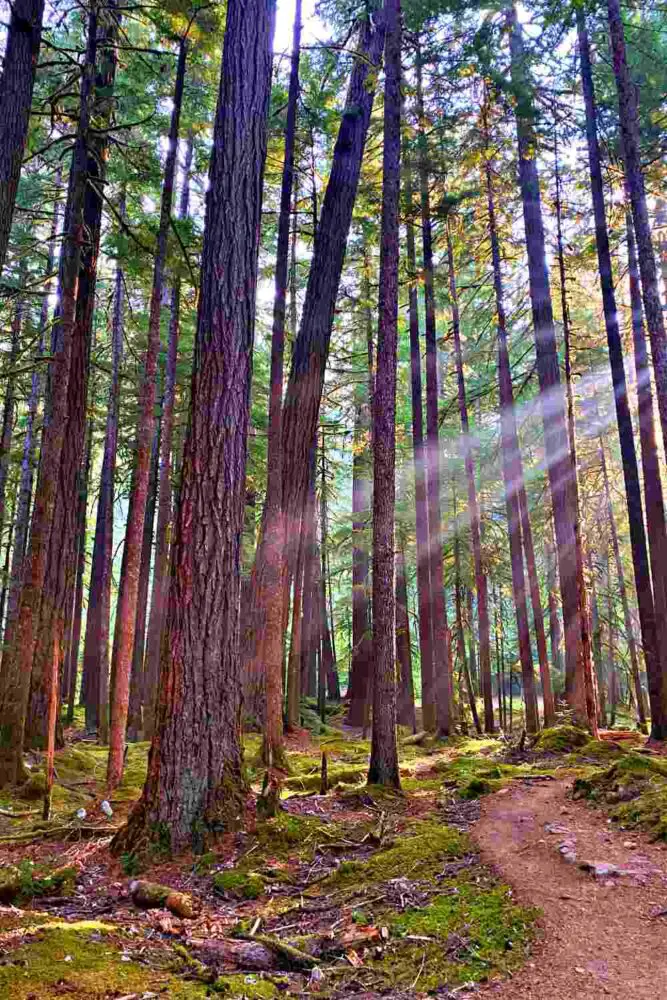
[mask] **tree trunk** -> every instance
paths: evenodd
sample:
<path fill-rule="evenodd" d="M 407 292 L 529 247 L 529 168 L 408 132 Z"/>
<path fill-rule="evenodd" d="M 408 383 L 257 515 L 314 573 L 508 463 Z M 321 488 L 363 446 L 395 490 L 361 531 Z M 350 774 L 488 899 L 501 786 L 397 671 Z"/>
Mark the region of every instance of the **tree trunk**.
<path fill-rule="evenodd" d="M 354 62 L 346 103 L 333 155 L 331 171 L 314 240 L 313 254 L 299 332 L 292 351 L 291 366 L 282 410 L 283 516 L 287 529 L 285 551 L 285 591 L 292 582 L 298 550 L 298 532 L 292 527 L 300 524 L 307 502 L 311 446 L 316 437 L 325 372 L 340 280 L 374 95 L 372 68 L 380 62 L 384 37 L 384 17 L 380 12 L 375 18 L 375 26 L 367 18 L 360 24 L 359 57 Z M 253 573 L 253 588 L 249 622 L 264 620 L 259 583 L 264 577 L 265 546 L 260 543 Z M 244 637 L 244 646 L 262 641 L 261 631 L 254 630 L 253 635 Z"/>
<path fill-rule="evenodd" d="M 454 538 L 455 588 L 455 602 L 456 624 L 458 640 L 459 656 L 461 663 L 460 669 L 464 676 L 467 695 L 476 732 L 481 735 L 482 729 L 478 714 L 476 700 L 466 652 L 462 609 L 461 592 L 460 549 L 458 523 L 457 518 L 456 531 Z M 456 499 L 454 495 L 454 512 L 456 516 Z M 502 714 L 500 718 L 502 724 Z"/>
<path fill-rule="evenodd" d="M 287 690 L 287 729 L 293 731 L 299 727 L 300 721 L 302 635 L 303 621 L 303 613 L 304 559 L 305 551 L 304 532 L 302 528 L 294 582 L 294 592 L 292 604 L 292 626 L 288 665 Z"/>
<path fill-rule="evenodd" d="M 556 584 L 556 555 L 552 543 L 548 540 L 545 545 L 545 553 L 547 565 L 547 580 L 550 636 L 551 656 L 552 668 L 557 677 L 562 678 L 564 671 L 562 652 L 562 635 L 561 624 L 558 609 L 558 602 Z M 551 525 L 547 533 L 551 536 Z"/>
<path fill-rule="evenodd" d="M 520 185 L 523 208 L 531 303 L 544 430 L 545 448 L 556 536 L 561 595 L 565 628 L 566 670 L 575 680 L 571 701 L 575 719 L 582 724 L 587 724 L 586 682 L 581 669 L 582 623 L 578 585 L 576 546 L 577 508 L 567 430 L 565 403 L 561 381 L 548 273 L 545 266 L 546 252 L 537 166 L 535 156 L 536 142 L 531 84 L 524 63 L 523 42 L 515 8 L 510 6 L 506 15 L 510 31 L 512 81 L 520 99 L 516 109 Z"/>
<path fill-rule="evenodd" d="M 16 391 L 17 385 L 16 368 L 20 350 L 22 325 L 25 303 L 22 293 L 18 294 L 16 301 L 11 329 L 11 343 L 9 355 L 7 360 L 6 387 L 2 412 L 2 424 L 0 430 L 0 538 L 4 531 L 7 486 L 14 429 L 16 418 Z"/>
<path fill-rule="evenodd" d="M 396 661 L 398 665 L 397 712 L 397 724 L 408 727 L 415 734 L 417 730 L 415 710 L 412 659 L 405 559 L 404 548 L 400 544 L 396 552 L 395 578 L 396 582 Z"/>
<path fill-rule="evenodd" d="M 89 420 L 86 438 L 85 458 L 79 471 L 78 482 L 78 499 L 76 533 L 76 569 L 70 614 L 70 619 L 67 623 L 67 632 L 62 681 L 61 700 L 68 702 L 67 721 L 70 725 L 73 721 L 82 621 L 84 578 L 86 561 L 87 517 L 88 490 L 92 457 L 92 420 Z"/>
<path fill-rule="evenodd" d="M 406 240 L 408 279 L 408 316 L 410 335 L 412 423 L 412 434 L 415 489 L 415 509 L 418 604 L 422 715 L 422 727 L 428 731 L 435 731 L 436 723 L 431 618 L 428 509 L 426 481 L 426 458 L 423 433 L 423 408 L 419 318 L 412 176 L 412 171 L 407 143 L 404 150 L 404 175 L 406 210 Z"/>
<path fill-rule="evenodd" d="M 285 150 L 281 185 L 271 350 L 270 390 L 268 421 L 267 490 L 264 514 L 265 524 L 261 539 L 266 551 L 257 563 L 264 569 L 264 578 L 256 583 L 263 591 L 260 603 L 265 617 L 260 627 L 262 641 L 255 646 L 259 654 L 250 668 L 255 675 L 263 672 L 265 687 L 265 704 L 262 753 L 265 764 L 284 765 L 283 732 L 283 677 L 285 616 L 284 611 L 284 594 L 289 585 L 284 559 L 286 529 L 282 507 L 283 476 L 282 406 L 287 289 L 288 285 L 291 201 L 294 184 L 294 174 L 301 35 L 301 0 L 296 0 L 285 138 Z"/>
<path fill-rule="evenodd" d="M 154 564 L 147 640 L 143 695 L 143 730 L 145 739 L 153 739 L 155 716 L 159 678 L 159 667 L 169 575 L 170 528 L 172 521 L 172 488 L 171 483 L 174 443 L 173 438 L 175 397 L 180 321 L 181 283 L 177 277 L 172 286 L 170 309 L 170 321 L 162 408 L 159 465 L 158 504 Z M 187 219 L 189 212 L 190 178 L 194 149 L 193 136 L 190 132 L 182 165 L 183 177 L 179 209 L 179 220 Z"/>
<path fill-rule="evenodd" d="M 603 182 L 597 130 L 597 117 L 588 37 L 583 10 L 577 10 L 577 24 L 582 80 L 585 102 L 589 166 L 596 231 L 598 262 L 619 437 L 637 592 L 642 591 L 639 605 L 647 669 L 654 677 L 654 687 L 659 689 L 663 682 L 656 672 L 661 676 L 659 650 L 660 637 L 656 629 L 655 607 L 651 597 L 649 563 L 643 517 L 640 480 L 626 382 L 605 207 Z M 664 560 L 667 555 L 667 539 L 664 526 L 664 508 L 659 518 L 662 526 L 652 538 L 650 529 L 652 504 L 663 504 L 653 427 L 650 381 L 643 387 L 640 378 L 640 367 L 646 369 L 645 349 L 643 359 L 640 348 L 637 375 L 646 498 L 651 550 L 656 548 L 654 562 L 654 584 L 664 580 Z M 629 613 L 625 583 L 623 579 L 624 609 L 627 630 Z M 648 413 L 641 407 L 648 389 Z M 643 713 L 643 697 L 639 686 L 639 702 Z M 635 653 L 633 669 L 639 675 Z M 619 586 L 623 574 L 621 566 L 619 570 Z M 646 421 L 642 432 L 642 415 Z M 640 324 L 642 307 L 639 303 Z M 662 611 L 667 613 L 663 600 Z"/>
<path fill-rule="evenodd" d="M 164 175 L 149 314 L 148 337 L 140 393 L 136 440 L 136 462 L 134 484 L 129 503 L 125 541 L 125 572 L 120 580 L 115 629 L 111 677 L 111 703 L 107 781 L 110 790 L 115 788 L 122 778 L 126 729 L 129 703 L 132 657 L 133 653 L 139 592 L 143 533 L 147 503 L 155 422 L 156 382 L 160 340 L 161 307 L 175 176 L 188 44 L 185 35 L 180 41 L 167 153 Z"/>
<path fill-rule="evenodd" d="M 192 393 L 174 541 L 156 731 L 152 744 L 145 788 L 125 828 L 114 838 L 113 849 L 120 852 L 151 838 L 168 841 L 174 853 L 188 847 L 200 852 L 211 834 L 237 825 L 244 809 L 246 786 L 242 765 L 240 652 L 239 643 L 240 545 L 245 503 L 245 474 L 263 175 L 266 153 L 275 3 L 271 0 L 229 0 L 227 11 L 220 91 L 213 138 Z"/>
<path fill-rule="evenodd" d="M 86 726 L 88 732 L 98 731 L 100 742 L 106 743 L 108 739 L 109 622 L 110 618 L 113 551 L 113 513 L 116 457 L 118 434 L 120 391 L 120 371 L 123 355 L 123 313 L 124 279 L 122 269 L 117 261 L 115 276 L 112 328 L 112 366 L 103 455 L 92 557 L 83 659 L 83 679 Z M 125 193 L 123 189 L 118 210 L 121 221 L 125 215 Z"/>
<path fill-rule="evenodd" d="M 590 578 L 592 641 L 592 653 L 598 681 L 598 721 L 600 726 L 606 726 L 607 722 L 606 675 L 602 652 L 602 627 L 597 596 L 597 591 L 595 569 L 593 562 L 592 553 L 589 547 L 588 552 L 588 567 Z"/>
<path fill-rule="evenodd" d="M 47 399 L 38 478 L 24 582 L 15 626 L 5 635 L 6 651 L 0 676 L 0 786 L 15 783 L 24 774 L 22 754 L 33 658 L 37 638 L 36 627 L 47 568 L 47 560 L 59 483 L 60 464 L 68 421 L 70 366 L 72 358 L 79 272 L 84 236 L 83 224 L 88 162 L 88 137 L 97 43 L 97 9 L 92 8 L 88 17 L 87 42 L 80 87 L 80 114 L 72 160 L 69 206 L 60 265 L 60 311 L 53 328 L 53 347 L 49 370 L 49 390 Z M 56 669 L 51 652 L 50 669 Z"/>
<path fill-rule="evenodd" d="M 658 276 L 652 240 L 644 178 L 642 169 L 637 91 L 628 66 L 623 24 L 619 0 L 607 0 L 608 22 L 619 107 L 619 119 L 626 181 L 630 196 L 635 235 L 637 242 L 639 267 L 644 308 L 651 345 L 658 406 L 664 443 L 667 451 L 667 340 L 659 291 Z M 659 717 L 652 725 L 662 732 L 661 740 L 667 735 L 666 695 L 663 690 Z"/>
<path fill-rule="evenodd" d="M 371 485 L 368 467 L 370 426 L 370 407 L 367 401 L 358 402 L 355 412 L 355 430 L 353 446 L 352 491 L 352 618 L 353 636 L 352 657 L 348 690 L 349 705 L 346 720 L 348 725 L 358 727 L 365 725 L 367 714 L 372 653 L 371 644 L 371 613 L 369 597 L 370 579 L 370 562 L 366 542 L 367 522 L 371 500 Z"/>
<path fill-rule="evenodd" d="M 33 92 L 41 43 L 44 0 L 15 0 L 10 6 L 10 20 L 7 32 L 0 79 L 0 275 L 4 266 L 9 240 L 22 163 L 28 132 Z"/>
<path fill-rule="evenodd" d="M 68 417 L 60 465 L 60 482 L 53 515 L 45 579 L 37 626 L 37 642 L 33 659 L 29 708 L 26 729 L 26 738 L 33 746 L 42 747 L 46 744 L 53 650 L 57 649 L 61 660 L 67 619 L 73 604 L 76 579 L 77 549 L 77 520 L 79 477 L 85 458 L 88 387 L 103 201 L 102 192 L 104 188 L 108 155 L 108 132 L 104 125 L 109 123 L 114 105 L 113 92 L 117 60 L 116 56 L 117 18 L 114 7 L 100 9 L 98 14 L 96 52 L 97 60 L 92 116 L 96 127 L 90 132 L 87 144 L 86 186 L 83 211 L 83 225 L 86 238 L 82 248 L 78 280 L 75 321 L 69 383 Z M 57 743 L 62 746 L 62 735 L 59 730 Z"/>
<path fill-rule="evenodd" d="M 423 127 L 424 109 L 421 51 L 418 47 L 416 56 L 417 86 L 417 113 L 419 124 L 419 175 L 422 229 L 425 310 L 427 443 L 426 454 L 431 602 L 432 644 L 436 710 L 436 726 L 438 735 L 447 737 L 453 730 L 453 713 L 448 665 L 450 642 L 444 588 L 441 522 L 437 352 L 435 300 L 428 150 Z M 483 679 L 483 692 L 485 708 L 485 728 L 490 732 L 493 728 L 493 709 L 490 697 L 489 677 Z"/>
<path fill-rule="evenodd" d="M 399 788 L 400 784 L 396 732 L 396 672 L 395 668 L 396 618 L 394 579 L 394 542 L 398 309 L 399 230 L 401 123 L 401 0 L 385 0 L 384 10 L 386 18 L 383 170 L 376 380 L 373 397 L 373 440 L 374 462 L 373 511 L 373 705 L 371 755 L 367 782 Z"/>
<path fill-rule="evenodd" d="M 339 700 L 340 694 L 334 648 L 332 637 L 334 625 L 332 617 L 330 629 L 327 606 L 328 531 L 326 468 L 325 437 L 325 430 L 323 426 L 322 431 L 321 461 L 320 518 L 321 540 L 320 552 L 321 564 L 320 584 L 321 588 L 321 650 L 325 683 L 328 697 L 334 700 Z"/>

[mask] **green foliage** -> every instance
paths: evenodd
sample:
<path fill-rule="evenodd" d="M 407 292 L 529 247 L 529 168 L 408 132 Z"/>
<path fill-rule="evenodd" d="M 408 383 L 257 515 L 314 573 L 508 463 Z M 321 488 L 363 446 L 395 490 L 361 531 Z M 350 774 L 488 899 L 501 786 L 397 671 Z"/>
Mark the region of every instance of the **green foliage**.
<path fill-rule="evenodd" d="M 227 895 L 237 899 L 256 899 L 264 893 L 265 885 L 263 878 L 259 874 L 252 872 L 244 872 L 232 870 L 217 873 L 213 877 L 214 890 L 222 895 Z"/>

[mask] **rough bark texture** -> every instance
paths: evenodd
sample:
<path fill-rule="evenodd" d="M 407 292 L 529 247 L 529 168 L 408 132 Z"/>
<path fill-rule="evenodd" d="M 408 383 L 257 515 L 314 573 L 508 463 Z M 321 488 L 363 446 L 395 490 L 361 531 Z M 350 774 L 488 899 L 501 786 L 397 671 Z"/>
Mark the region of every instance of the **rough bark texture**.
<path fill-rule="evenodd" d="M 177 158 L 178 140 L 187 54 L 187 38 L 182 38 L 180 42 L 163 184 L 149 314 L 148 337 L 141 385 L 135 450 L 136 454 L 134 484 L 129 503 L 124 549 L 125 571 L 120 581 L 115 628 L 111 680 L 111 702 L 107 780 L 109 787 L 113 788 L 120 782 L 123 771 L 125 738 L 129 703 L 130 685 L 140 581 L 142 542 L 147 503 L 155 420 L 157 366 L 160 347 L 160 327 L 162 296 Z"/>
<path fill-rule="evenodd" d="M 403 548 L 399 547 L 396 552 L 395 578 L 396 582 L 396 661 L 398 665 L 397 680 L 397 723 L 411 729 L 414 734 L 417 730 L 416 722 L 410 629 L 405 558 Z"/>
<path fill-rule="evenodd" d="M 69 208 L 60 263 L 60 313 L 54 326 L 52 356 L 49 367 L 49 391 L 47 399 L 37 487 L 31 525 L 30 544 L 17 619 L 11 633 L 5 636 L 6 648 L 0 682 L 0 785 L 13 784 L 23 775 L 22 754 L 33 658 L 37 637 L 36 626 L 46 576 L 48 551 L 59 484 L 60 466 L 68 417 L 70 369 L 74 336 L 79 269 L 84 238 L 83 226 L 85 193 L 88 163 L 87 146 L 97 41 L 97 15 L 94 7 L 88 17 L 87 45 L 80 86 L 80 114 L 72 160 Z"/>
<path fill-rule="evenodd" d="M 373 703 L 371 754 L 368 776 L 369 783 L 400 787 L 396 732 L 394 537 L 397 345 L 398 331 L 399 210 L 400 188 L 401 114 L 401 0 L 385 0 L 386 29 L 384 117 L 383 178 L 379 288 L 377 363 L 374 397 L 373 429 L 374 469 L 373 514 Z"/>
<path fill-rule="evenodd" d="M 428 151 L 424 127 L 424 108 L 421 54 L 418 50 L 416 63 L 417 73 L 417 112 L 419 123 L 419 179 L 421 211 L 424 282 L 426 361 L 426 408 L 427 444 L 426 451 L 431 607 L 433 667 L 435 684 L 436 726 L 439 735 L 448 736 L 453 728 L 453 710 L 449 677 L 450 643 L 443 578 L 443 565 L 441 519 L 437 355 L 432 222 L 431 214 Z M 493 729 L 493 710 L 490 698 L 490 677 L 482 682 L 485 707 L 485 726 L 488 732 Z"/>
<path fill-rule="evenodd" d="M 543 419 L 545 448 L 554 520 L 565 634 L 566 669 L 577 679 L 572 705 L 577 721 L 587 723 L 585 680 L 579 668 L 582 630 L 578 591 L 575 532 L 577 513 L 567 429 L 564 394 L 561 382 L 549 280 L 545 265 L 546 252 L 538 173 L 535 155 L 534 113 L 532 105 L 532 90 L 524 65 L 523 43 L 515 9 L 511 7 L 507 12 L 510 35 L 512 78 L 515 91 L 520 184 L 523 210 L 531 303 Z"/>
<path fill-rule="evenodd" d="M 242 769 L 240 648 L 239 644 L 240 544 L 245 502 L 245 472 L 263 175 L 266 152 L 275 4 L 272 0 L 232 0 L 228 3 L 220 90 L 215 125 L 202 262 L 202 277 L 189 422 L 184 451 L 181 490 L 176 521 L 157 720 L 144 792 L 125 828 L 114 840 L 115 850 L 124 850 L 145 838 L 166 836 L 173 851 L 202 847 L 209 834 L 237 823 L 243 810 L 246 787 Z"/>
<path fill-rule="evenodd" d="M 436 724 L 430 593 L 429 538 L 427 493 L 426 484 L 426 459 L 424 443 L 421 358 L 414 217 L 412 171 L 408 150 L 406 144 L 403 163 L 406 209 L 406 245 L 408 276 L 408 320 L 410 335 L 412 438 L 415 485 L 415 511 L 417 578 L 422 716 L 422 725 L 425 730 L 434 731 Z"/>
<path fill-rule="evenodd" d="M 172 521 L 172 488 L 171 484 L 176 376 L 180 330 L 180 309 L 181 295 L 180 280 L 176 279 L 172 286 L 170 309 L 170 318 L 162 409 L 159 467 L 158 502 L 154 564 L 145 663 L 143 718 L 144 738 L 151 740 L 154 732 L 155 712 L 159 678 L 159 666 L 168 584 L 170 540 L 170 529 Z M 189 135 L 182 166 L 183 178 L 179 208 L 179 220 L 187 219 L 189 212 L 190 179 L 194 147 L 192 134 Z"/>
<path fill-rule="evenodd" d="M 75 582 L 69 620 L 66 619 L 67 637 L 63 670 L 61 698 L 67 702 L 67 721 L 71 724 L 74 718 L 74 705 L 77 682 L 79 652 L 82 623 L 84 581 L 86 562 L 87 512 L 88 489 L 92 457 L 92 421 L 89 421 L 84 461 L 79 472 L 76 535 L 76 559 Z"/>
<path fill-rule="evenodd" d="M 667 339 L 660 297 L 656 261 L 653 246 L 641 157 L 639 119 L 636 87 L 628 67 L 623 24 L 619 0 L 607 0 L 607 10 L 614 71 L 618 96 L 619 114 L 626 182 L 629 190 L 636 241 L 645 315 L 651 345 L 658 406 L 664 442 L 667 450 Z M 666 727 L 664 701 L 660 725 Z M 665 727 L 662 739 L 667 733 Z"/>
<path fill-rule="evenodd" d="M 15 0 L 10 6 L 10 17 L 0 78 L 0 274 L 4 266 L 11 228 L 23 157 L 28 131 L 33 91 L 41 42 L 44 0 Z"/>
<path fill-rule="evenodd" d="M 648 673 L 655 675 L 659 665 L 654 603 L 651 599 L 649 563 L 642 508 L 641 489 L 623 358 L 623 348 L 619 324 L 605 206 L 603 180 L 597 130 L 597 117 L 588 37 L 583 9 L 577 11 L 577 22 L 582 82 L 585 102 L 587 143 L 599 271 L 623 471 L 636 587 L 642 594 L 639 600 L 640 619 Z M 649 525 L 651 521 L 651 504 L 662 504 L 662 495 L 651 413 L 647 414 L 650 427 L 644 424 L 643 433 L 641 416 L 644 387 L 640 385 L 639 369 L 637 373 L 643 454 L 648 458 L 648 469 L 644 458 L 645 487 Z M 654 565 L 658 571 L 660 581 L 664 580 L 664 560 L 667 555 L 663 508 L 661 514 L 662 530 L 653 541 L 659 545 Z M 629 614 L 621 566 L 619 577 L 627 619 Z M 640 349 L 640 366 L 646 370 L 646 356 L 642 358 Z M 648 387 L 648 402 L 652 410 L 650 381 Z M 639 704 L 643 713 L 643 697 L 639 688 Z M 660 688 L 661 681 L 656 677 L 654 683 Z M 634 669 L 638 672 L 635 652 Z M 628 640 L 633 641 L 631 627 Z"/>

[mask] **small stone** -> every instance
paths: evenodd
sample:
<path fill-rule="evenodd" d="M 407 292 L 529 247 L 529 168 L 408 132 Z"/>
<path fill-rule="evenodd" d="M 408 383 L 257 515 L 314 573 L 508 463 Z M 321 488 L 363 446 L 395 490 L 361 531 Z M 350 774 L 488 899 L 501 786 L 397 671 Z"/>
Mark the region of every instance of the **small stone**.
<path fill-rule="evenodd" d="M 623 847 L 629 849 L 634 849 L 638 846 L 636 842 L 632 841 L 626 841 L 623 843 Z"/>
<path fill-rule="evenodd" d="M 79 808 L 76 812 L 76 818 L 79 820 L 83 820 L 86 818 L 87 814 L 86 810 L 83 808 Z"/>
<path fill-rule="evenodd" d="M 102 812 L 110 819 L 113 815 L 113 810 L 110 804 L 107 800 L 103 800 L 100 805 Z"/>
<path fill-rule="evenodd" d="M 73 959 L 71 955 L 66 955 L 63 960 L 65 962 L 69 963 L 73 962 Z"/>
<path fill-rule="evenodd" d="M 575 967 L 575 972 L 576 972 L 581 975 L 585 975 L 586 974 L 586 970 L 584 968 L 580 967 Z"/>

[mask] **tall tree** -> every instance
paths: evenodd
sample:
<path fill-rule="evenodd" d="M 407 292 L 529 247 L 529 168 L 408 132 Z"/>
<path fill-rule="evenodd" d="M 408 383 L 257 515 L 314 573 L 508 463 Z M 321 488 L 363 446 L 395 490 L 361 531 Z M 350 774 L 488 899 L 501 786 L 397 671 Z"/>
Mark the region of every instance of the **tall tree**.
<path fill-rule="evenodd" d="M 28 132 L 33 93 L 41 44 L 44 0 L 15 0 L 10 6 L 10 16 L 0 77 L 0 275 L 4 266 L 9 240 L 22 163 Z"/>
<path fill-rule="evenodd" d="M 240 738 L 241 693 L 239 631 L 240 538 L 244 515 L 246 453 L 262 196 L 272 64 L 272 42 L 275 13 L 275 0 L 228 0 L 222 70 L 211 163 L 189 425 L 184 450 L 180 499 L 176 522 L 156 732 L 152 742 L 148 773 L 142 796 L 125 827 L 113 840 L 116 851 L 167 831 L 172 851 L 201 847 L 211 833 L 239 822 L 246 794 Z"/>
<path fill-rule="evenodd" d="M 373 414 L 374 479 L 373 502 L 373 705 L 371 755 L 368 776 L 369 783 L 400 787 L 396 733 L 394 542 L 398 302 L 400 166 L 401 136 L 401 0 L 385 0 L 386 31 L 385 62 L 383 176 L 377 362 Z"/>
<path fill-rule="evenodd" d="M 112 789 L 120 782 L 123 771 L 125 739 L 129 702 L 132 658 L 134 646 L 140 579 L 142 544 L 148 493 L 155 424 L 156 381 L 160 341 L 161 308 L 177 160 L 178 142 L 188 48 L 188 27 L 179 41 L 178 58 L 162 193 L 148 322 L 148 338 L 141 384 L 136 440 L 136 463 L 127 519 L 124 554 L 125 571 L 121 578 L 116 616 L 111 677 L 109 743 L 107 782 Z"/>

